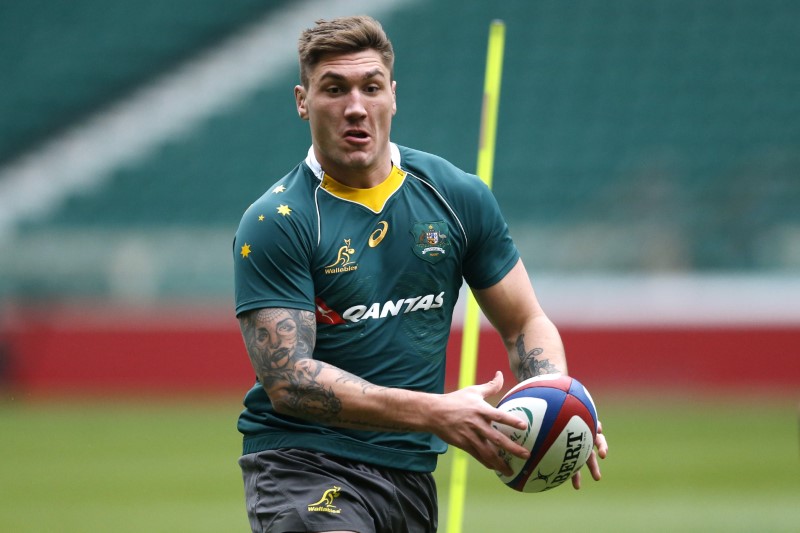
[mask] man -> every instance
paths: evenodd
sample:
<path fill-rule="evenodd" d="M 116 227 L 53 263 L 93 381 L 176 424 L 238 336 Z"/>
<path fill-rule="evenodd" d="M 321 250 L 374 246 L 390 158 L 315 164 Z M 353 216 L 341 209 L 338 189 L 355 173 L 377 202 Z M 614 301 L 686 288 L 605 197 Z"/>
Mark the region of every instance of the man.
<path fill-rule="evenodd" d="M 510 473 L 499 451 L 527 458 L 527 451 L 491 427 L 494 421 L 524 429 L 526 423 L 491 406 L 484 398 L 501 392 L 504 377 L 499 371 L 490 382 L 444 394 L 445 353 L 454 306 L 463 277 L 507 345 L 512 371 L 519 380 L 543 373 L 568 372 L 558 331 L 542 311 L 495 200 L 481 181 L 439 158 L 391 143 L 389 136 L 396 105 L 392 46 L 379 24 L 369 17 L 351 17 L 320 22 L 302 33 L 299 43 L 301 85 L 294 88 L 298 117 L 309 122 L 312 144 L 306 159 L 246 210 L 234 241 L 236 309 L 247 351 L 258 379 L 246 397 L 238 428 L 244 435 L 244 455 L 240 458 L 252 531 L 436 531 L 437 501 L 432 474 L 438 457 L 449 443 L 465 450 L 487 468 Z M 595 455 L 588 464 L 595 480 L 601 476 Z M 598 455 L 606 456 L 605 439 L 598 436 Z"/>

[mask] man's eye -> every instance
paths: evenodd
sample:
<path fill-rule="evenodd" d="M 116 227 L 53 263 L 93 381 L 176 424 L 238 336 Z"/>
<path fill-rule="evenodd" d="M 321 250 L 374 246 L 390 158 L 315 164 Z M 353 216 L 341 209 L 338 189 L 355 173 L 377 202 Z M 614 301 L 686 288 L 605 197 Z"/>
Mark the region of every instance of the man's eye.
<path fill-rule="evenodd" d="M 337 94 L 341 92 L 341 89 L 338 87 L 329 87 L 326 91 L 331 94 Z"/>

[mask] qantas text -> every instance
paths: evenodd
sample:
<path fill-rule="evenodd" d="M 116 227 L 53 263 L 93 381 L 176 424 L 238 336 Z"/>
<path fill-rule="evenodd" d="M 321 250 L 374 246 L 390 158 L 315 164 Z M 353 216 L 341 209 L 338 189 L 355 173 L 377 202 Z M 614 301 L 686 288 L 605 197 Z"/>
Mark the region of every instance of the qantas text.
<path fill-rule="evenodd" d="M 381 303 L 377 302 L 370 305 L 371 306 L 359 305 L 353 306 L 349 308 L 341 315 L 343 319 L 353 322 L 359 322 L 360 320 L 385 318 L 390 315 L 395 316 L 401 313 L 406 313 L 433 309 L 442 307 L 444 300 L 444 291 L 436 295 L 430 294 L 423 296 L 419 296 Z"/>

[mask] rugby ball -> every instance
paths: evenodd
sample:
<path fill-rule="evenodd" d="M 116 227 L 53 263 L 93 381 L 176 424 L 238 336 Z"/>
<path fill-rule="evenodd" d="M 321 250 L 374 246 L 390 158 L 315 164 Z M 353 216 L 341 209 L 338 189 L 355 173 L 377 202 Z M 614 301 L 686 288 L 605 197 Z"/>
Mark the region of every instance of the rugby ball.
<path fill-rule="evenodd" d="M 548 374 L 527 379 L 509 390 L 498 403 L 497 407 L 526 421 L 528 425 L 527 430 L 521 430 L 502 424 L 492 424 L 499 430 L 530 451 L 530 457 L 526 460 L 501 450 L 501 455 L 514 472 L 510 477 L 496 472 L 501 481 L 510 488 L 522 492 L 541 492 L 557 487 L 567 480 L 585 464 L 593 448 L 597 432 L 598 420 L 593 400 L 586 388 L 574 378 L 558 374 Z"/>

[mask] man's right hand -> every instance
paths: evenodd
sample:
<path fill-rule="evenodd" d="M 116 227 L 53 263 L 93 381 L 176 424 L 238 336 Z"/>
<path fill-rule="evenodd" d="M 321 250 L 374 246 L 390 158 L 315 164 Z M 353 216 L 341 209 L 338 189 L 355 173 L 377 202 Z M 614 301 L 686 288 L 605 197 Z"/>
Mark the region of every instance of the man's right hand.
<path fill-rule="evenodd" d="M 486 383 L 470 386 L 441 396 L 431 405 L 432 425 L 430 431 L 449 444 L 459 447 L 471 455 L 487 468 L 498 471 L 506 475 L 511 475 L 512 471 L 500 454 L 500 449 L 526 460 L 530 454 L 527 449 L 514 442 L 507 436 L 493 427 L 492 423 L 504 424 L 522 430 L 527 428 L 526 422 L 513 415 L 497 409 L 487 402 L 486 398 L 499 393 L 503 385 L 503 375 L 499 370 L 493 379 Z"/>

